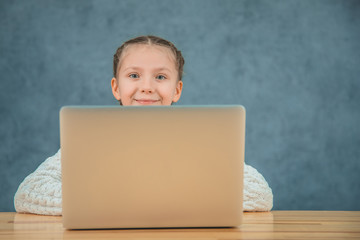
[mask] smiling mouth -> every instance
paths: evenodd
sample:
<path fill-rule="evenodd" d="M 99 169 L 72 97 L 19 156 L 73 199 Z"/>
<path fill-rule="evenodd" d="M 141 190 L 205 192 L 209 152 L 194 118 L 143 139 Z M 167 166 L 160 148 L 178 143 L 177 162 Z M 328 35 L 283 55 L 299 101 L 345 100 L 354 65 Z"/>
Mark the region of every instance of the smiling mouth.
<path fill-rule="evenodd" d="M 146 105 L 153 104 L 159 101 L 160 100 L 145 99 L 135 99 L 135 101 L 143 105 Z"/>

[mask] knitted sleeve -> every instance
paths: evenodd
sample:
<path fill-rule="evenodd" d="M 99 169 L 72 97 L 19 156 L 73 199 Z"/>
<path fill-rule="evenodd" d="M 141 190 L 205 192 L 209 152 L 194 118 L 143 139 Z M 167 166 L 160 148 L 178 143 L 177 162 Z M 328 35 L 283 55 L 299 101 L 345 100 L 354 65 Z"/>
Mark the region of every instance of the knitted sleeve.
<path fill-rule="evenodd" d="M 244 186 L 243 205 L 244 211 L 270 211 L 273 206 L 273 194 L 271 189 L 266 181 L 262 175 L 254 168 L 250 166 L 245 164 L 244 167 Z"/>
<path fill-rule="evenodd" d="M 22 212 L 49 215 L 61 215 L 62 213 L 61 166 L 61 154 L 59 150 L 54 156 L 50 157 L 43 162 L 33 173 L 26 177 L 19 187 L 14 197 L 14 204 L 17 212 Z"/>
<path fill-rule="evenodd" d="M 31 174 L 21 183 L 15 195 L 14 200 L 15 208 L 17 212 L 23 212 L 47 215 L 62 215 L 61 170 L 61 155 L 60 150 L 53 156 L 48 158 Z M 257 170 L 250 166 L 245 164 L 244 169 L 244 201 L 243 203 L 244 211 L 270 211 L 273 205 L 273 196 L 272 191 L 264 178 Z"/>

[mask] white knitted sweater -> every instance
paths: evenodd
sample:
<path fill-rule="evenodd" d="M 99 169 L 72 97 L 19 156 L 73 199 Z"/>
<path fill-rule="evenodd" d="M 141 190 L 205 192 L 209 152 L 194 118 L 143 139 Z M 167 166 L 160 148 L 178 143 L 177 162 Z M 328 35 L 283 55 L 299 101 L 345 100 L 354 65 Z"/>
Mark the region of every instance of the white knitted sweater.
<path fill-rule="evenodd" d="M 14 198 L 14 204 L 17 212 L 23 212 L 47 215 L 62 215 L 62 209 L 61 166 L 61 153 L 60 149 L 55 155 L 45 160 L 33 173 L 26 177 L 19 187 Z M 244 211 L 271 211 L 273 204 L 273 196 L 272 191 L 268 184 L 261 174 L 257 170 L 250 166 L 245 164 L 244 169 L 244 194 L 243 203 Z"/>

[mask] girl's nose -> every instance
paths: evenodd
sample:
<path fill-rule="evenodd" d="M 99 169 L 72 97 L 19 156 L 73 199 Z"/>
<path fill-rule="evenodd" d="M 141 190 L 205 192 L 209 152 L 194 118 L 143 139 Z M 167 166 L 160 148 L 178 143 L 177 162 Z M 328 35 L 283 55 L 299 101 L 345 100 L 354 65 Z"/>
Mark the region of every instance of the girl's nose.
<path fill-rule="evenodd" d="M 140 88 L 141 92 L 146 93 L 153 93 L 154 91 L 153 85 L 152 83 L 152 79 L 150 78 L 144 78 L 142 82 L 141 80 L 141 84 Z"/>

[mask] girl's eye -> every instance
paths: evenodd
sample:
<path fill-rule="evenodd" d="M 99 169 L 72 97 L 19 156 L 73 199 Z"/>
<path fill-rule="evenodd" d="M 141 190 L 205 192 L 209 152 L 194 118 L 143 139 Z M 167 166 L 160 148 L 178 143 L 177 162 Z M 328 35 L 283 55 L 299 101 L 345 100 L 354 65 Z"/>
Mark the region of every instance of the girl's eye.
<path fill-rule="evenodd" d="M 167 78 L 163 75 L 158 75 L 156 78 L 160 80 L 165 80 Z"/>
<path fill-rule="evenodd" d="M 131 78 L 139 78 L 139 75 L 134 73 L 133 73 L 128 76 Z"/>

